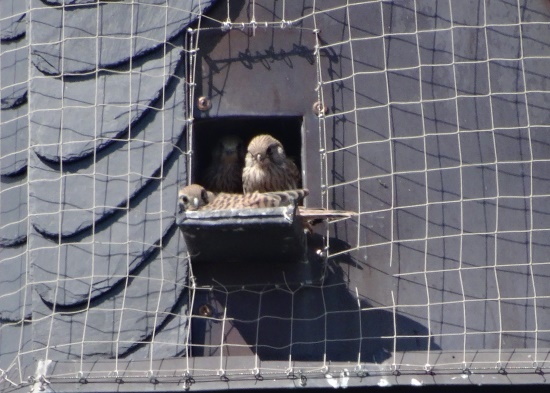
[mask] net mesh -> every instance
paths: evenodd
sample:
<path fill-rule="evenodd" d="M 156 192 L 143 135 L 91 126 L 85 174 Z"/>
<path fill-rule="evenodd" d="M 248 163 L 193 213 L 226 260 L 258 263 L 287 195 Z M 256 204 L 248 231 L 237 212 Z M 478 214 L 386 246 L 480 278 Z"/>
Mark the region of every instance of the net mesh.
<path fill-rule="evenodd" d="M 164 383 L 166 389 L 194 386 L 208 388 L 211 381 L 276 381 L 274 386 L 305 385 L 316 378 L 332 385 L 416 383 L 399 377 L 445 376 L 461 373 L 471 382 L 482 383 L 471 374 L 530 375 L 513 383 L 535 382 L 547 370 L 550 327 L 546 310 L 550 296 L 550 203 L 550 75 L 549 4 L 544 0 L 460 1 L 411 0 L 389 1 L 179 1 L 15 1 L 2 3 L 0 146 L 0 288 L 0 387 L 15 389 L 67 383 L 122 383 Z M 315 97 L 322 109 L 315 118 L 313 138 L 319 167 L 302 169 L 316 173 L 310 193 L 318 195 L 322 207 L 354 211 L 353 218 L 329 223 L 321 233 L 322 270 L 314 280 L 293 281 L 290 274 L 274 285 L 261 276 L 245 285 L 228 285 L 224 270 L 213 273 L 209 285 L 200 280 L 205 268 L 194 264 L 175 222 L 177 186 L 191 181 L 195 120 L 201 116 L 195 102 L 201 87 L 211 31 L 224 35 L 245 33 L 251 42 L 292 30 L 305 41 L 315 73 L 312 91 L 295 91 L 296 97 Z M 286 58 L 266 39 L 263 67 Z M 212 101 L 224 99 L 224 84 L 211 94 Z M 245 81 L 226 81 L 228 91 Z"/>

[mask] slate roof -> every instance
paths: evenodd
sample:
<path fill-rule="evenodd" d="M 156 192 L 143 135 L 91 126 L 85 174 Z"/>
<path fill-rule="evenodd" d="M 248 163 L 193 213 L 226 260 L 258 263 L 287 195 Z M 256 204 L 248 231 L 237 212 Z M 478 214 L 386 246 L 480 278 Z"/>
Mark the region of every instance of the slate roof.
<path fill-rule="evenodd" d="M 22 355 L 23 362 L 13 366 L 19 352 L 46 346 L 60 346 L 60 358 L 98 355 L 108 358 L 132 353 L 137 357 L 149 355 L 147 345 L 139 344 L 155 334 L 162 342 L 183 343 L 187 323 L 184 285 L 188 274 L 183 240 L 176 230 L 174 213 L 178 183 L 186 177 L 185 136 L 184 58 L 182 54 L 182 31 L 215 1 L 149 1 L 145 3 L 107 2 L 98 7 L 86 5 L 97 1 L 11 1 L 0 1 L 2 51 L 1 55 L 0 216 L 0 295 L 1 347 L 0 367 L 16 380 L 33 361 Z M 154 350 L 157 357 L 180 356 L 183 347 L 158 344 Z M 71 312 L 57 315 L 53 322 L 46 317 L 54 310 Z M 105 313 L 86 310 L 112 310 L 124 308 L 124 312 Z M 83 339 L 93 341 L 88 345 L 73 344 Z M 117 336 L 122 342 L 117 348 L 111 344 Z M 31 291 L 31 266 L 34 285 Z"/>
<path fill-rule="evenodd" d="M 506 350 L 539 356 L 550 346 L 547 312 L 549 285 L 550 105 L 550 9 L 546 0 L 461 1 L 410 0 L 350 2 L 347 10 L 340 0 L 230 2 L 206 0 L 97 1 L 93 0 L 0 0 L 0 390 L 37 373 L 37 360 L 68 361 L 69 369 L 80 360 L 143 360 L 185 357 L 189 328 L 190 303 L 212 307 L 212 317 L 193 319 L 193 356 L 217 356 L 215 362 L 201 364 L 219 382 L 219 355 L 245 355 L 238 372 L 257 358 L 280 361 L 282 380 L 288 359 L 315 360 L 314 369 L 328 361 L 376 363 L 377 370 L 392 363 L 409 366 L 407 358 L 390 359 L 396 352 L 419 351 L 414 360 L 424 375 L 425 358 L 444 350 L 459 354 L 489 349 L 484 365 L 495 370 Z M 311 252 L 330 244 L 328 263 L 313 273 L 303 266 L 287 265 L 282 271 L 299 286 L 262 286 L 279 266 L 219 265 L 213 274 L 208 266 L 190 266 L 184 241 L 176 225 L 176 188 L 190 178 L 186 78 L 195 71 L 197 90 L 213 99 L 212 113 L 194 113 L 217 131 L 255 125 L 263 119 L 242 119 L 239 115 L 290 116 L 277 124 L 301 124 L 307 132 L 308 177 L 311 201 L 359 213 L 352 219 L 330 225 L 325 234 L 311 237 Z M 186 69 L 184 33 L 203 14 L 202 24 L 231 17 L 234 29 L 212 29 L 210 36 L 204 33 L 197 70 Z M 228 290 L 223 281 L 242 277 L 255 285 Z M 312 102 L 322 97 L 329 111 L 319 118 L 311 112 Z M 255 36 L 246 35 L 238 24 L 248 22 L 255 16 Z M 441 358 L 461 371 L 462 359 Z M 312 276 L 322 277 L 322 284 L 299 281 Z M 195 279 L 205 286 L 188 291 Z M 297 20 L 296 31 L 282 23 Z"/>

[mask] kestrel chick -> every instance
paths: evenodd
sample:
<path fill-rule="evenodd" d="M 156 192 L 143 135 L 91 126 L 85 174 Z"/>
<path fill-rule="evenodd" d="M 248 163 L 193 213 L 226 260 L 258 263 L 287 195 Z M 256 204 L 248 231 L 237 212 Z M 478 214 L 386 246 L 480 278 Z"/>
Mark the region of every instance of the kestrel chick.
<path fill-rule="evenodd" d="M 262 193 L 257 192 L 245 194 L 232 194 L 222 193 L 217 195 L 208 205 L 204 207 L 204 210 L 223 210 L 232 209 L 255 208 L 263 208 L 287 206 L 301 202 L 304 197 L 308 195 L 308 190 L 304 189 L 299 189 L 295 190 L 292 190 L 276 192 Z"/>
<path fill-rule="evenodd" d="M 310 192 L 306 189 L 300 189 L 262 193 L 256 192 L 244 194 L 224 193 L 215 194 L 206 190 L 205 188 L 197 184 L 191 184 L 191 185 L 180 188 L 178 196 L 179 212 L 187 211 L 208 210 L 221 210 L 255 208 L 263 208 L 287 206 L 301 202 Z M 330 221 L 338 219 L 350 218 L 355 213 L 348 211 L 298 207 L 296 214 L 301 220 L 304 228 L 312 232 L 312 226 L 320 222 L 326 220 Z"/>
<path fill-rule="evenodd" d="M 178 199 L 179 213 L 182 213 L 184 211 L 193 211 L 198 210 L 205 206 L 212 200 L 215 198 L 214 194 L 205 190 L 203 187 L 197 184 L 192 184 L 188 186 L 181 187 L 178 192 Z"/>
<path fill-rule="evenodd" d="M 205 172 L 204 179 L 204 184 L 207 189 L 213 192 L 220 192 L 237 193 L 242 192 L 242 171 L 244 164 L 244 160 L 245 150 L 243 142 L 241 138 L 235 135 L 227 135 L 217 142 L 212 152 L 212 159 L 211 163 Z"/>
<path fill-rule="evenodd" d="M 266 134 L 255 136 L 249 143 L 245 159 L 245 166 L 242 173 L 243 193 L 280 191 L 296 189 L 300 181 L 300 173 L 295 163 L 289 158 L 287 158 L 282 144 L 275 138 Z"/>
<path fill-rule="evenodd" d="M 309 193 L 307 189 L 302 189 L 283 191 L 279 192 L 242 194 L 226 193 L 222 193 L 214 194 L 198 184 L 191 184 L 191 185 L 180 188 L 178 196 L 179 209 L 180 213 L 184 211 L 209 210 L 218 210 L 274 207 L 287 206 L 292 204 L 301 202 Z"/>

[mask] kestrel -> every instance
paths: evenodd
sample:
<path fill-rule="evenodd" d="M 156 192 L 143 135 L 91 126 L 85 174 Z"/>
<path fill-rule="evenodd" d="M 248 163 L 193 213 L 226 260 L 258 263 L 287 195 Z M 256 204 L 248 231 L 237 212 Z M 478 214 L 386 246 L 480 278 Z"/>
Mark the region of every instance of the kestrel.
<path fill-rule="evenodd" d="M 181 187 L 178 191 L 178 201 L 179 213 L 182 213 L 184 211 L 195 211 L 200 209 L 209 204 L 210 200 L 214 200 L 215 196 L 212 192 L 208 192 L 205 188 L 197 184 L 190 184 L 192 185 Z"/>
<path fill-rule="evenodd" d="M 279 192 L 239 194 L 229 193 L 222 193 L 214 194 L 198 184 L 193 184 L 181 188 L 178 195 L 179 207 L 180 212 L 184 211 L 205 210 L 224 210 L 233 209 L 256 208 L 278 207 L 285 206 L 301 202 L 304 197 L 308 195 L 308 190 L 303 189 L 283 191 Z"/>
<path fill-rule="evenodd" d="M 180 188 L 178 196 L 180 211 L 213 210 L 220 210 L 254 208 L 262 208 L 288 206 L 293 204 L 300 203 L 310 192 L 306 189 L 299 189 L 283 191 L 260 193 L 237 194 L 223 193 L 215 194 L 206 190 L 201 186 L 197 184 L 193 184 Z M 315 208 L 306 208 L 298 205 L 297 215 L 302 221 L 304 227 L 312 232 L 312 226 L 320 222 L 326 220 L 331 221 L 336 219 L 349 218 L 355 213 L 349 211 L 321 209 Z"/>
<path fill-rule="evenodd" d="M 217 142 L 212 152 L 212 160 L 205 172 L 203 182 L 206 188 L 213 192 L 218 192 L 237 193 L 242 192 L 242 173 L 244 162 L 245 149 L 241 138 L 235 135 L 227 135 Z"/>
<path fill-rule="evenodd" d="M 249 143 L 245 159 L 245 166 L 242 173 L 243 193 L 279 191 L 297 189 L 300 182 L 300 173 L 295 163 L 289 158 L 287 158 L 282 144 L 275 138 L 266 134 L 255 136 Z"/>

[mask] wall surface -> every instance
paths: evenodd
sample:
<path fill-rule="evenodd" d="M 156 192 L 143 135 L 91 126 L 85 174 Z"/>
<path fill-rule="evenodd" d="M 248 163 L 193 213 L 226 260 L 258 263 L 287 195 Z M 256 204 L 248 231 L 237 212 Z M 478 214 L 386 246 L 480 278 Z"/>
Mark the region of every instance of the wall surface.
<path fill-rule="evenodd" d="M 548 0 L 397 0 L 393 1 L 281 0 L 122 0 L 1 0 L 0 5 L 0 390 L 36 389 L 48 384 L 57 391 L 101 391 L 144 390 L 193 388 L 327 386 L 450 383 L 543 383 L 542 371 L 548 371 L 550 272 L 550 7 Z M 216 259 L 202 264 L 189 253 L 176 215 L 178 186 L 200 179 L 215 143 L 227 134 L 238 134 L 246 141 L 264 131 L 277 136 L 301 169 L 303 186 L 309 189 L 306 206 L 350 210 L 353 217 L 320 225 L 308 236 L 305 261 L 273 260 L 272 255 L 258 255 L 256 261 L 228 261 L 215 236 L 210 243 Z M 199 96 L 208 98 L 208 109 L 197 107 Z"/>

